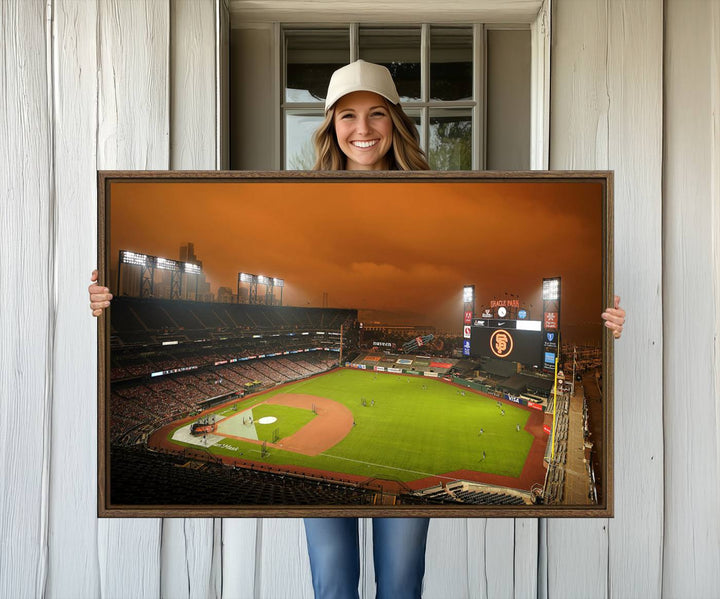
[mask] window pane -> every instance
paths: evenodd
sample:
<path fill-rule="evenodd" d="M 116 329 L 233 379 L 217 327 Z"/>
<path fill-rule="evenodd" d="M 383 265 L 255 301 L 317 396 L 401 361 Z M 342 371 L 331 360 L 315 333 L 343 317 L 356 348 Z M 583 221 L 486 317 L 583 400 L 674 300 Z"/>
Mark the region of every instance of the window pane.
<path fill-rule="evenodd" d="M 473 100 L 473 72 L 472 68 L 473 54 L 473 37 L 471 28 L 440 28 L 432 27 L 430 38 L 430 100 L 450 101 L 457 100 Z"/>
<path fill-rule="evenodd" d="M 315 161 L 315 154 L 312 139 L 312 135 L 322 122 L 324 117 L 323 113 L 303 112 L 286 113 L 285 124 L 285 170 L 311 170 Z"/>
<path fill-rule="evenodd" d="M 305 102 L 324 101 L 329 81 L 333 72 L 350 61 L 349 29 L 335 29 L 318 31 L 287 31 L 285 36 L 286 52 L 286 86 L 284 98 L 286 102 Z"/>
<path fill-rule="evenodd" d="M 419 27 L 406 28 L 384 29 L 359 28 L 359 57 L 364 60 L 386 66 L 390 71 L 392 75 L 402 102 L 417 100 L 421 100 L 421 54 L 420 50 L 421 32 Z"/>
<path fill-rule="evenodd" d="M 414 123 L 419 136 L 420 142 L 420 147 L 424 148 L 426 147 L 421 124 L 421 114 L 420 109 L 416 109 L 410 108 L 411 109 L 404 108 L 404 111 L 410 118 Z"/>
<path fill-rule="evenodd" d="M 470 170 L 472 166 L 472 135 L 471 112 L 466 109 L 457 110 L 447 109 L 436 109 L 430 111 L 430 118 L 429 122 L 430 138 L 428 155 L 430 167 L 434 170 Z"/>

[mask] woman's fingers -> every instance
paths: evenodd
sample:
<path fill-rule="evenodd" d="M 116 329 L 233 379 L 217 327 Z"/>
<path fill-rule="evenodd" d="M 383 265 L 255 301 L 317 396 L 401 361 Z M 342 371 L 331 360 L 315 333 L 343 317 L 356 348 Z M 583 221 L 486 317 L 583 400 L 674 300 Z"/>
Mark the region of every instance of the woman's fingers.
<path fill-rule="evenodd" d="M 113 296 L 110 292 L 109 288 L 98 285 L 96 282 L 98 278 L 98 270 L 93 270 L 91 277 L 92 284 L 88 288 L 91 309 L 93 316 L 99 316 L 104 309 L 108 307 Z"/>
<path fill-rule="evenodd" d="M 626 315 L 625 310 L 620 307 L 620 296 L 614 296 L 614 308 L 607 308 L 605 312 L 603 312 L 601 316 L 605 321 L 605 326 L 612 331 L 615 339 L 619 339 L 622 333 Z"/>

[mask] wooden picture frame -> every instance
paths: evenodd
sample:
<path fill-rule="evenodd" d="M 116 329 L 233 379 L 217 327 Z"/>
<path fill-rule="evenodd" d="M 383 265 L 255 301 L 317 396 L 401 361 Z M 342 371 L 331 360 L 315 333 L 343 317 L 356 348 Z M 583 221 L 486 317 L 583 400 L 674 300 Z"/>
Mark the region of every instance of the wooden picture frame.
<path fill-rule="evenodd" d="M 98 278 L 116 296 L 98 322 L 98 514 L 102 517 L 224 517 L 253 516 L 611 517 L 613 513 L 613 339 L 599 315 L 613 299 L 613 172 L 263 172 L 99 171 L 98 176 Z"/>

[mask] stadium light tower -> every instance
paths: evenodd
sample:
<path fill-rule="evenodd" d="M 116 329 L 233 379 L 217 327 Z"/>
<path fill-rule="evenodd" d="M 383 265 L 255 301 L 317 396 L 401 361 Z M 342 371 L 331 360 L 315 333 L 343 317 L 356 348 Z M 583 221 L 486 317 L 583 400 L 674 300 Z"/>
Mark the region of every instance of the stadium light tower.
<path fill-rule="evenodd" d="M 257 303 L 257 291 L 258 277 L 253 274 L 242 272 L 238 273 L 237 291 L 238 301 L 239 304 L 240 292 L 240 284 L 245 283 L 249 285 L 249 290 L 248 303 L 253 304 Z"/>
<path fill-rule="evenodd" d="M 475 311 L 475 285 L 466 285 L 463 289 L 463 355 L 468 356 L 470 355 L 470 332 L 473 318 Z"/>
<path fill-rule="evenodd" d="M 264 275 L 258 275 L 258 283 L 265 286 L 265 305 L 271 305 L 272 301 L 273 289 L 273 279 Z"/>
<path fill-rule="evenodd" d="M 154 278 L 154 257 L 147 255 L 125 250 L 119 250 L 118 283 L 117 289 L 120 296 L 121 292 L 121 272 L 123 265 L 134 266 L 139 267 L 139 271 L 140 297 L 153 296 Z"/>
<path fill-rule="evenodd" d="M 474 300 L 474 296 L 475 286 L 473 285 L 463 287 L 463 303 L 472 303 Z"/>
<path fill-rule="evenodd" d="M 560 278 L 544 278 L 543 281 L 543 301 L 555 301 L 560 299 Z"/>
<path fill-rule="evenodd" d="M 551 278 L 543 278 L 542 292 L 543 306 L 543 315 L 542 326 L 544 334 L 544 369 L 547 373 L 553 371 L 561 349 L 560 330 L 561 308 L 561 277 L 553 277 Z"/>
<path fill-rule="evenodd" d="M 182 295 L 182 267 L 180 262 L 159 257 L 155 258 L 155 267 L 160 270 L 169 270 L 171 279 L 170 282 L 170 299 L 180 299 Z"/>
<path fill-rule="evenodd" d="M 273 281 L 274 286 L 280 288 L 280 298 L 279 305 L 282 306 L 283 304 L 283 296 L 284 280 L 279 278 L 274 278 Z"/>
<path fill-rule="evenodd" d="M 194 275 L 195 283 L 195 301 L 197 301 L 198 287 L 199 276 L 202 271 L 201 267 L 195 264 L 187 262 L 183 262 L 183 268 L 184 272 L 188 275 Z"/>

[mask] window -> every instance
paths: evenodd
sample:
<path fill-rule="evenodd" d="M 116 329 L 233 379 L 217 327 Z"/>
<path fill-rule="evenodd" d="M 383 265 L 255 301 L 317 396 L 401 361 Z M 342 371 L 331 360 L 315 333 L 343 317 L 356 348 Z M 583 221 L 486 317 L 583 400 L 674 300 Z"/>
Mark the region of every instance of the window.
<path fill-rule="evenodd" d="M 403 107 L 417 124 L 422 147 L 426 151 L 431 168 L 438 170 L 467 170 L 485 167 L 485 77 L 486 35 L 482 25 L 426 25 L 386 26 L 355 25 L 327 28 L 285 28 L 282 33 L 283 59 L 282 111 L 283 131 L 283 169 L 302 170 L 313 168 L 314 156 L 311 137 L 324 115 L 324 97 L 331 74 L 337 68 L 358 58 L 387 66 L 396 83 Z M 527 91 L 529 95 L 529 30 L 524 30 L 528 40 L 527 57 Z M 529 131 L 526 144 L 529 156 Z M 529 124 L 529 100 L 527 108 Z"/>
<path fill-rule="evenodd" d="M 431 167 L 440 170 L 490 169 L 507 170 L 530 168 L 531 130 L 531 25 L 502 26 L 477 24 L 450 25 L 300 24 L 283 26 L 269 23 L 238 24 L 230 33 L 230 166 L 234 169 L 267 170 L 279 169 L 307 170 L 313 167 L 314 157 L 311 136 L 324 117 L 324 98 L 332 71 L 358 58 L 386 65 L 394 76 L 404 110 L 415 121 Z"/>

